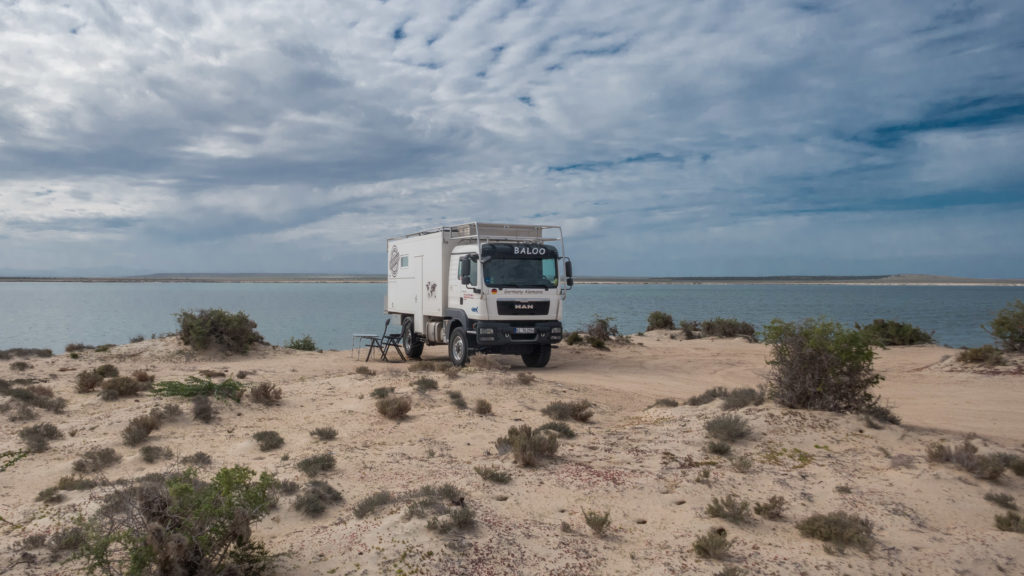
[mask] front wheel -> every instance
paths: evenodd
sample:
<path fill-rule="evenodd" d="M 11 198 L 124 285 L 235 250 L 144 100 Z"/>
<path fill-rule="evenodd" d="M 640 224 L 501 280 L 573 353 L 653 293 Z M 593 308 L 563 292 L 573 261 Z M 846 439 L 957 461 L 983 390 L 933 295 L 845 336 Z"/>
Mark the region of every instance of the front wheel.
<path fill-rule="evenodd" d="M 449 340 L 449 358 L 453 365 L 457 367 L 465 366 L 468 356 L 468 340 L 464 328 L 457 327 L 452 330 Z"/>
<path fill-rule="evenodd" d="M 407 357 L 417 359 L 421 357 L 424 344 L 422 339 L 417 337 L 414 332 L 414 325 L 412 317 L 405 317 L 402 322 L 401 338 L 404 352 Z"/>
<path fill-rule="evenodd" d="M 534 368 L 540 368 L 546 366 L 550 360 L 551 348 L 548 344 L 544 346 L 537 346 L 532 352 L 528 353 L 522 354 L 522 358 L 526 366 Z"/>

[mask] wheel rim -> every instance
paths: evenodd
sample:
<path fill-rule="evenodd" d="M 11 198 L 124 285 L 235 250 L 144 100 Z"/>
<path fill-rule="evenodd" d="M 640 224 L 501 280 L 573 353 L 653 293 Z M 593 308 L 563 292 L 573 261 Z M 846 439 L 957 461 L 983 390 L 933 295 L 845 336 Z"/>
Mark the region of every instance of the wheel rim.
<path fill-rule="evenodd" d="M 402 337 L 403 348 L 407 354 L 411 352 L 413 342 L 412 336 L 412 332 L 409 326 L 405 325 L 403 328 Z"/>
<path fill-rule="evenodd" d="M 461 362 L 464 356 L 464 351 L 465 346 L 463 338 L 460 337 L 455 339 L 452 346 L 453 357 L 456 361 Z"/>

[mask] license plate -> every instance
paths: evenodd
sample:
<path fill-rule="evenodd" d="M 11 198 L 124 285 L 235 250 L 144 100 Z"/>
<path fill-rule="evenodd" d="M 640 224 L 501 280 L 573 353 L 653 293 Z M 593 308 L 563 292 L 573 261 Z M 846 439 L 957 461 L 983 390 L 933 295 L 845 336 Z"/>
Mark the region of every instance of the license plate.
<path fill-rule="evenodd" d="M 535 334 L 535 327 L 514 327 L 514 333 L 519 334 Z"/>

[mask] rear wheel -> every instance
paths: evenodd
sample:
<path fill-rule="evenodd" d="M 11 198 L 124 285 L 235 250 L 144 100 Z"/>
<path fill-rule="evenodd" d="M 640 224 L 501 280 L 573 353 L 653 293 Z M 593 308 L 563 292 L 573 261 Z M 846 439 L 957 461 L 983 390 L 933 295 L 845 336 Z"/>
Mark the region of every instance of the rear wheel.
<path fill-rule="evenodd" d="M 402 327 L 401 338 L 404 352 L 407 357 L 412 358 L 420 358 L 421 356 L 424 344 L 422 339 L 416 336 L 414 332 L 414 323 L 412 317 L 405 317 L 402 322 Z"/>
<path fill-rule="evenodd" d="M 453 329 L 449 339 L 449 358 L 453 365 L 459 367 L 464 366 L 468 357 L 468 339 L 465 331 L 461 326 Z"/>
<path fill-rule="evenodd" d="M 548 344 L 544 346 L 537 346 L 532 352 L 528 353 L 522 354 L 522 358 L 527 367 L 531 367 L 538 368 L 546 366 L 550 360 L 551 348 Z"/>

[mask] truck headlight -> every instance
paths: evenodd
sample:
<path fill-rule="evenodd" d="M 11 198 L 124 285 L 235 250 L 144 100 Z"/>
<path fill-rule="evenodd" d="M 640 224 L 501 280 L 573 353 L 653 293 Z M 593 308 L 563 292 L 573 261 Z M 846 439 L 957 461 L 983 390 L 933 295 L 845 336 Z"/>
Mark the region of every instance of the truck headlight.
<path fill-rule="evenodd" d="M 562 332 L 562 328 L 557 326 L 551 328 L 551 333 L 554 334 L 561 334 Z"/>
<path fill-rule="evenodd" d="M 494 329 L 492 328 L 480 328 L 477 332 L 481 335 L 493 335 L 494 333 Z"/>

